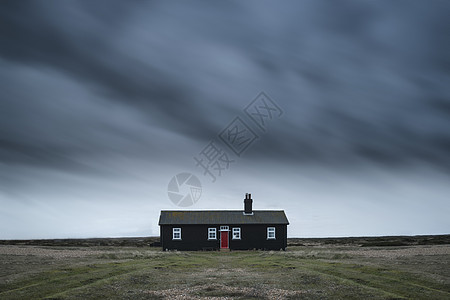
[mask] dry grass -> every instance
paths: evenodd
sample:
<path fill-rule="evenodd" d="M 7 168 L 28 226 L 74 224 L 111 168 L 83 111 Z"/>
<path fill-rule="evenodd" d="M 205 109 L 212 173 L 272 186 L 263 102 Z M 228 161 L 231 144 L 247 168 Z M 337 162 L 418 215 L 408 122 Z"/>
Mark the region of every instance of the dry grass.
<path fill-rule="evenodd" d="M 292 246 L 285 252 L 240 251 L 224 252 L 163 252 L 156 248 L 103 246 L 82 247 L 66 246 L 24 246 L 12 245 L 0 246 L 0 299 L 88 299 L 97 298 L 122 299 L 332 299 L 450 299 L 450 245 L 407 246 L 401 247 L 361 247 L 350 244 L 339 244 L 335 245 L 322 243 L 314 246 Z"/>

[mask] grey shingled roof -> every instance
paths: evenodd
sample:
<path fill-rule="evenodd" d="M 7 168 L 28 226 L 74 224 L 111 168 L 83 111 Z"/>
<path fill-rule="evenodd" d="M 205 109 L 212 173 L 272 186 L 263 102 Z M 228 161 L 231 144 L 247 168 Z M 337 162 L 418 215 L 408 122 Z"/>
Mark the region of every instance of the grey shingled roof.
<path fill-rule="evenodd" d="M 253 211 L 253 215 L 244 215 L 242 210 L 231 211 L 229 210 L 224 211 L 161 211 L 159 225 L 166 225 L 175 224 L 179 225 L 188 224 L 289 224 L 284 211 L 275 211 L 271 210 L 257 211 L 259 210 Z"/>

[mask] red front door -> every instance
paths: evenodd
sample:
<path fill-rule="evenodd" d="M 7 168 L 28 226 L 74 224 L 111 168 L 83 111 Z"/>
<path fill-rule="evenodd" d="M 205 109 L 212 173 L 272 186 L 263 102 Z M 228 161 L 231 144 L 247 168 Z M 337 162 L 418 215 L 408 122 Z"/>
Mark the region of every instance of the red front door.
<path fill-rule="evenodd" d="M 228 243 L 228 231 L 221 231 L 221 248 L 229 248 Z"/>

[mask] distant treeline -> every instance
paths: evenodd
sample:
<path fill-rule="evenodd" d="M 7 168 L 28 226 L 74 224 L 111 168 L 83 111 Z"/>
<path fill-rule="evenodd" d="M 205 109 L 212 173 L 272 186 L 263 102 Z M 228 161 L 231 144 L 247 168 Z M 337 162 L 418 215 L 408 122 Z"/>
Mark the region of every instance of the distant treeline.
<path fill-rule="evenodd" d="M 307 246 L 330 245 L 351 245 L 364 247 L 383 246 L 401 246 L 424 245 L 431 245 L 450 244 L 450 234 L 446 235 L 429 235 L 407 236 L 392 236 L 370 237 L 350 237 L 328 238 L 288 238 L 288 246 Z"/>
<path fill-rule="evenodd" d="M 349 245 L 365 247 L 382 246 L 400 246 L 423 245 L 429 245 L 450 244 L 450 234 L 446 235 L 431 235 L 409 236 L 394 236 L 372 237 L 350 237 L 328 238 L 288 238 L 288 246 L 309 246 L 332 245 Z M 45 239 L 23 240 L 0 240 L 0 245 L 19 245 L 42 246 L 66 246 L 83 247 L 106 246 L 150 247 L 160 247 L 159 237 L 131 237 L 129 238 L 99 238 L 77 239 Z"/>
<path fill-rule="evenodd" d="M 76 239 L 45 239 L 23 240 L 0 240 L 0 245 L 19 245 L 42 246 L 67 246 L 82 247 L 105 246 L 130 246 L 134 247 L 155 246 L 160 246 L 159 241 L 159 237 L 133 237 L 129 238 L 98 238 Z"/>

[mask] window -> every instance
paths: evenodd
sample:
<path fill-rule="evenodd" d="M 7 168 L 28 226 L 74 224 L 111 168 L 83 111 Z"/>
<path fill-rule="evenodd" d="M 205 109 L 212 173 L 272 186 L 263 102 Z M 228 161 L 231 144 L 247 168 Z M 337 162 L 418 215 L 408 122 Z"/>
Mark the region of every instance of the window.
<path fill-rule="evenodd" d="M 213 240 L 217 239 L 216 232 L 216 228 L 208 228 L 208 240 Z"/>
<path fill-rule="evenodd" d="M 267 230 L 267 239 L 275 239 L 275 227 L 268 227 Z"/>
<path fill-rule="evenodd" d="M 223 231 L 228 231 L 229 230 L 229 226 L 220 226 L 220 230 Z"/>
<path fill-rule="evenodd" d="M 232 231 L 232 239 L 241 239 L 241 228 L 233 228 Z"/>
<path fill-rule="evenodd" d="M 181 228 L 173 228 L 173 240 L 181 240 Z"/>

